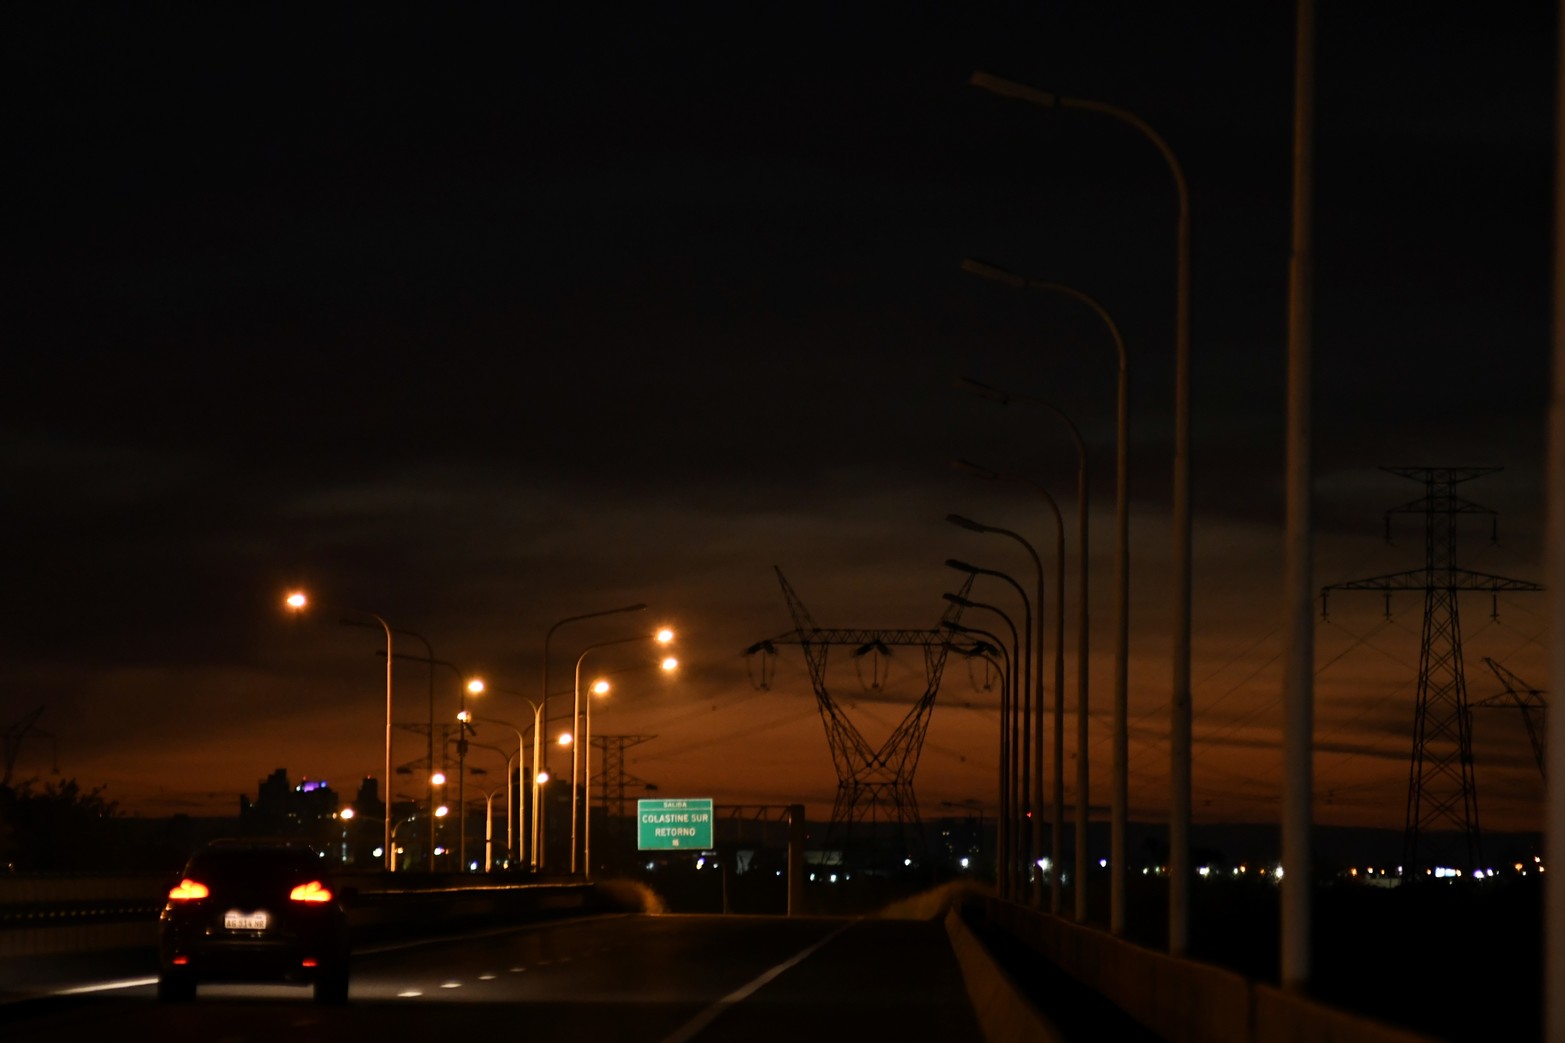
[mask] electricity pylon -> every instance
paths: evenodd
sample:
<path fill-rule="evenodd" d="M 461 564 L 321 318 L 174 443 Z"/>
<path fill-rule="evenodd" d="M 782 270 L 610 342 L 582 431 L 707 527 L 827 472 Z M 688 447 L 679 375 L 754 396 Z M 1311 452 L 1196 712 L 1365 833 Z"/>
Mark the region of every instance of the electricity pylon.
<path fill-rule="evenodd" d="M 828 834 L 846 843 L 859 827 L 865 826 L 872 846 L 880 839 L 881 820 L 892 827 L 903 856 L 915 851 L 922 856 L 921 827 L 913 781 L 948 652 L 949 634 L 942 626 L 926 630 L 865 628 L 833 629 L 818 627 L 782 573 L 774 566 L 796 628 L 792 631 L 751 645 L 745 655 L 775 655 L 777 644 L 798 644 L 803 650 L 839 781 Z M 923 649 L 926 688 L 891 734 L 879 747 L 871 746 L 828 690 L 826 672 L 829 650 L 836 645 L 850 647 L 856 660 L 866 656 L 887 657 L 895 646 L 911 646 Z M 942 616 L 942 622 L 957 622 L 962 608 L 953 601 Z M 881 679 L 878 666 L 872 666 L 870 687 L 878 687 Z M 974 579 L 970 576 L 960 593 L 965 597 Z M 761 678 L 770 677 L 763 665 Z"/>
<path fill-rule="evenodd" d="M 1471 704 L 1475 707 L 1515 707 L 1521 712 L 1540 775 L 1546 779 L 1546 738 L 1544 712 L 1547 706 L 1541 691 L 1528 685 L 1513 673 L 1490 658 L 1486 657 L 1482 660 L 1491 670 L 1504 688 L 1503 692 Z"/>
<path fill-rule="evenodd" d="M 655 735 L 604 735 L 592 737 L 591 741 L 601 754 L 600 760 L 601 768 L 593 777 L 601 782 L 599 787 L 600 801 L 606 815 L 615 820 L 624 819 L 626 815 L 626 789 L 628 785 L 647 786 L 647 781 L 628 774 L 625 770 L 625 750 L 655 738 Z"/>
<path fill-rule="evenodd" d="M 1386 512 L 1387 540 L 1392 513 L 1423 514 L 1425 519 L 1425 563 L 1420 568 L 1322 587 L 1323 615 L 1328 592 L 1335 590 L 1376 590 L 1386 594 L 1388 617 L 1390 593 L 1398 591 L 1423 591 L 1424 609 L 1405 826 L 1402 871 L 1406 879 L 1418 878 L 1421 836 L 1441 825 L 1460 834 L 1465 842 L 1465 870 L 1471 871 L 1481 866 L 1481 840 L 1476 792 L 1473 779 L 1470 716 L 1463 662 L 1458 593 L 1463 591 L 1510 592 L 1543 590 L 1537 583 L 1474 572 L 1456 565 L 1456 532 L 1458 516 L 1495 513 L 1455 495 L 1455 485 L 1497 472 L 1502 468 L 1443 468 L 1389 467 L 1381 469 L 1424 484 L 1424 496 Z"/>
<path fill-rule="evenodd" d="M 600 754 L 601 769 L 592 776 L 599 783 L 597 790 L 604 817 L 607 844 L 600 850 L 616 861 L 634 854 L 634 819 L 627 814 L 626 786 L 637 786 L 654 789 L 647 781 L 625 772 L 625 750 L 657 737 L 653 735 L 595 735 L 590 738 L 593 746 Z M 601 864 L 608 866 L 603 854 L 598 854 Z"/>

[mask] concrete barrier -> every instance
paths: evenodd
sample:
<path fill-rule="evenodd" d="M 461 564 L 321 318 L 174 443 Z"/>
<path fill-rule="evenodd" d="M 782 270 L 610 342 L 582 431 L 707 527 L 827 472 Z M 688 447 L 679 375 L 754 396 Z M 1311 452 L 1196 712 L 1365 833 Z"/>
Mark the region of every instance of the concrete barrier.
<path fill-rule="evenodd" d="M 952 908 L 945 915 L 944 924 L 962 973 L 966 990 L 979 1021 L 986 1043 L 1063 1043 L 1063 1037 L 1052 1023 L 1029 1003 L 1011 978 L 968 929 L 957 909 Z"/>
<path fill-rule="evenodd" d="M 992 927 L 1008 932 L 1044 958 L 1127 1013 L 1146 1029 L 1171 1043 L 1434 1043 L 1429 1037 L 1250 980 L 1227 969 L 1150 950 L 1093 928 L 1069 922 L 1053 915 L 993 897 L 978 899 L 977 911 Z"/>

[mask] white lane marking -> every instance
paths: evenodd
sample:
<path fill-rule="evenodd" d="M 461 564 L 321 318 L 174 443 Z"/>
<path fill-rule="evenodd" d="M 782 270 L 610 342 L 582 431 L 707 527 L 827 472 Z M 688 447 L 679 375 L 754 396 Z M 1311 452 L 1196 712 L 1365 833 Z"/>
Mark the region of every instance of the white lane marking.
<path fill-rule="evenodd" d="M 457 981 L 448 981 L 441 984 L 441 989 L 456 989 L 462 987 L 462 983 Z"/>
<path fill-rule="evenodd" d="M 422 990 L 409 989 L 409 990 L 400 991 L 396 994 L 397 998 L 416 998 L 422 995 Z"/>
<path fill-rule="evenodd" d="M 155 985 L 158 979 L 154 977 L 146 977 L 130 979 L 108 981 L 50 991 L 48 995 L 66 995 L 87 994 L 96 992 Z"/>
<path fill-rule="evenodd" d="M 752 981 L 714 1003 L 664 1039 L 661 1043 L 687 1043 L 710 1024 L 727 1009 L 743 1001 L 760 988 L 809 957 L 854 925 L 858 921 L 850 921 L 798 954 L 766 971 Z"/>

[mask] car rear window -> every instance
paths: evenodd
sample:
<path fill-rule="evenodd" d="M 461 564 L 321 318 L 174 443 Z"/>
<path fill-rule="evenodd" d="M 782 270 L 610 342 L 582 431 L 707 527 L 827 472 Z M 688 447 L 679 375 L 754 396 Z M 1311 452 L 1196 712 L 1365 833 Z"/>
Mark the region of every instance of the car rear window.
<path fill-rule="evenodd" d="M 324 860 L 307 850 L 230 848 L 206 850 L 198 853 L 191 859 L 188 875 L 232 879 L 264 879 L 282 876 L 295 877 L 322 876 L 328 868 Z"/>

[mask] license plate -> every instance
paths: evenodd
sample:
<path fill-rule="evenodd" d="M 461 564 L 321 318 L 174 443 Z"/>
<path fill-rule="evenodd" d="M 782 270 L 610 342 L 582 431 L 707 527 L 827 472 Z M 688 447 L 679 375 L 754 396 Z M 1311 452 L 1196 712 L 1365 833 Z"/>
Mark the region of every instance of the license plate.
<path fill-rule="evenodd" d="M 242 912 L 235 910 L 230 910 L 224 914 L 224 928 L 230 930 L 239 930 L 262 931 L 267 930 L 269 919 L 268 914 L 264 911 L 249 913 Z"/>

